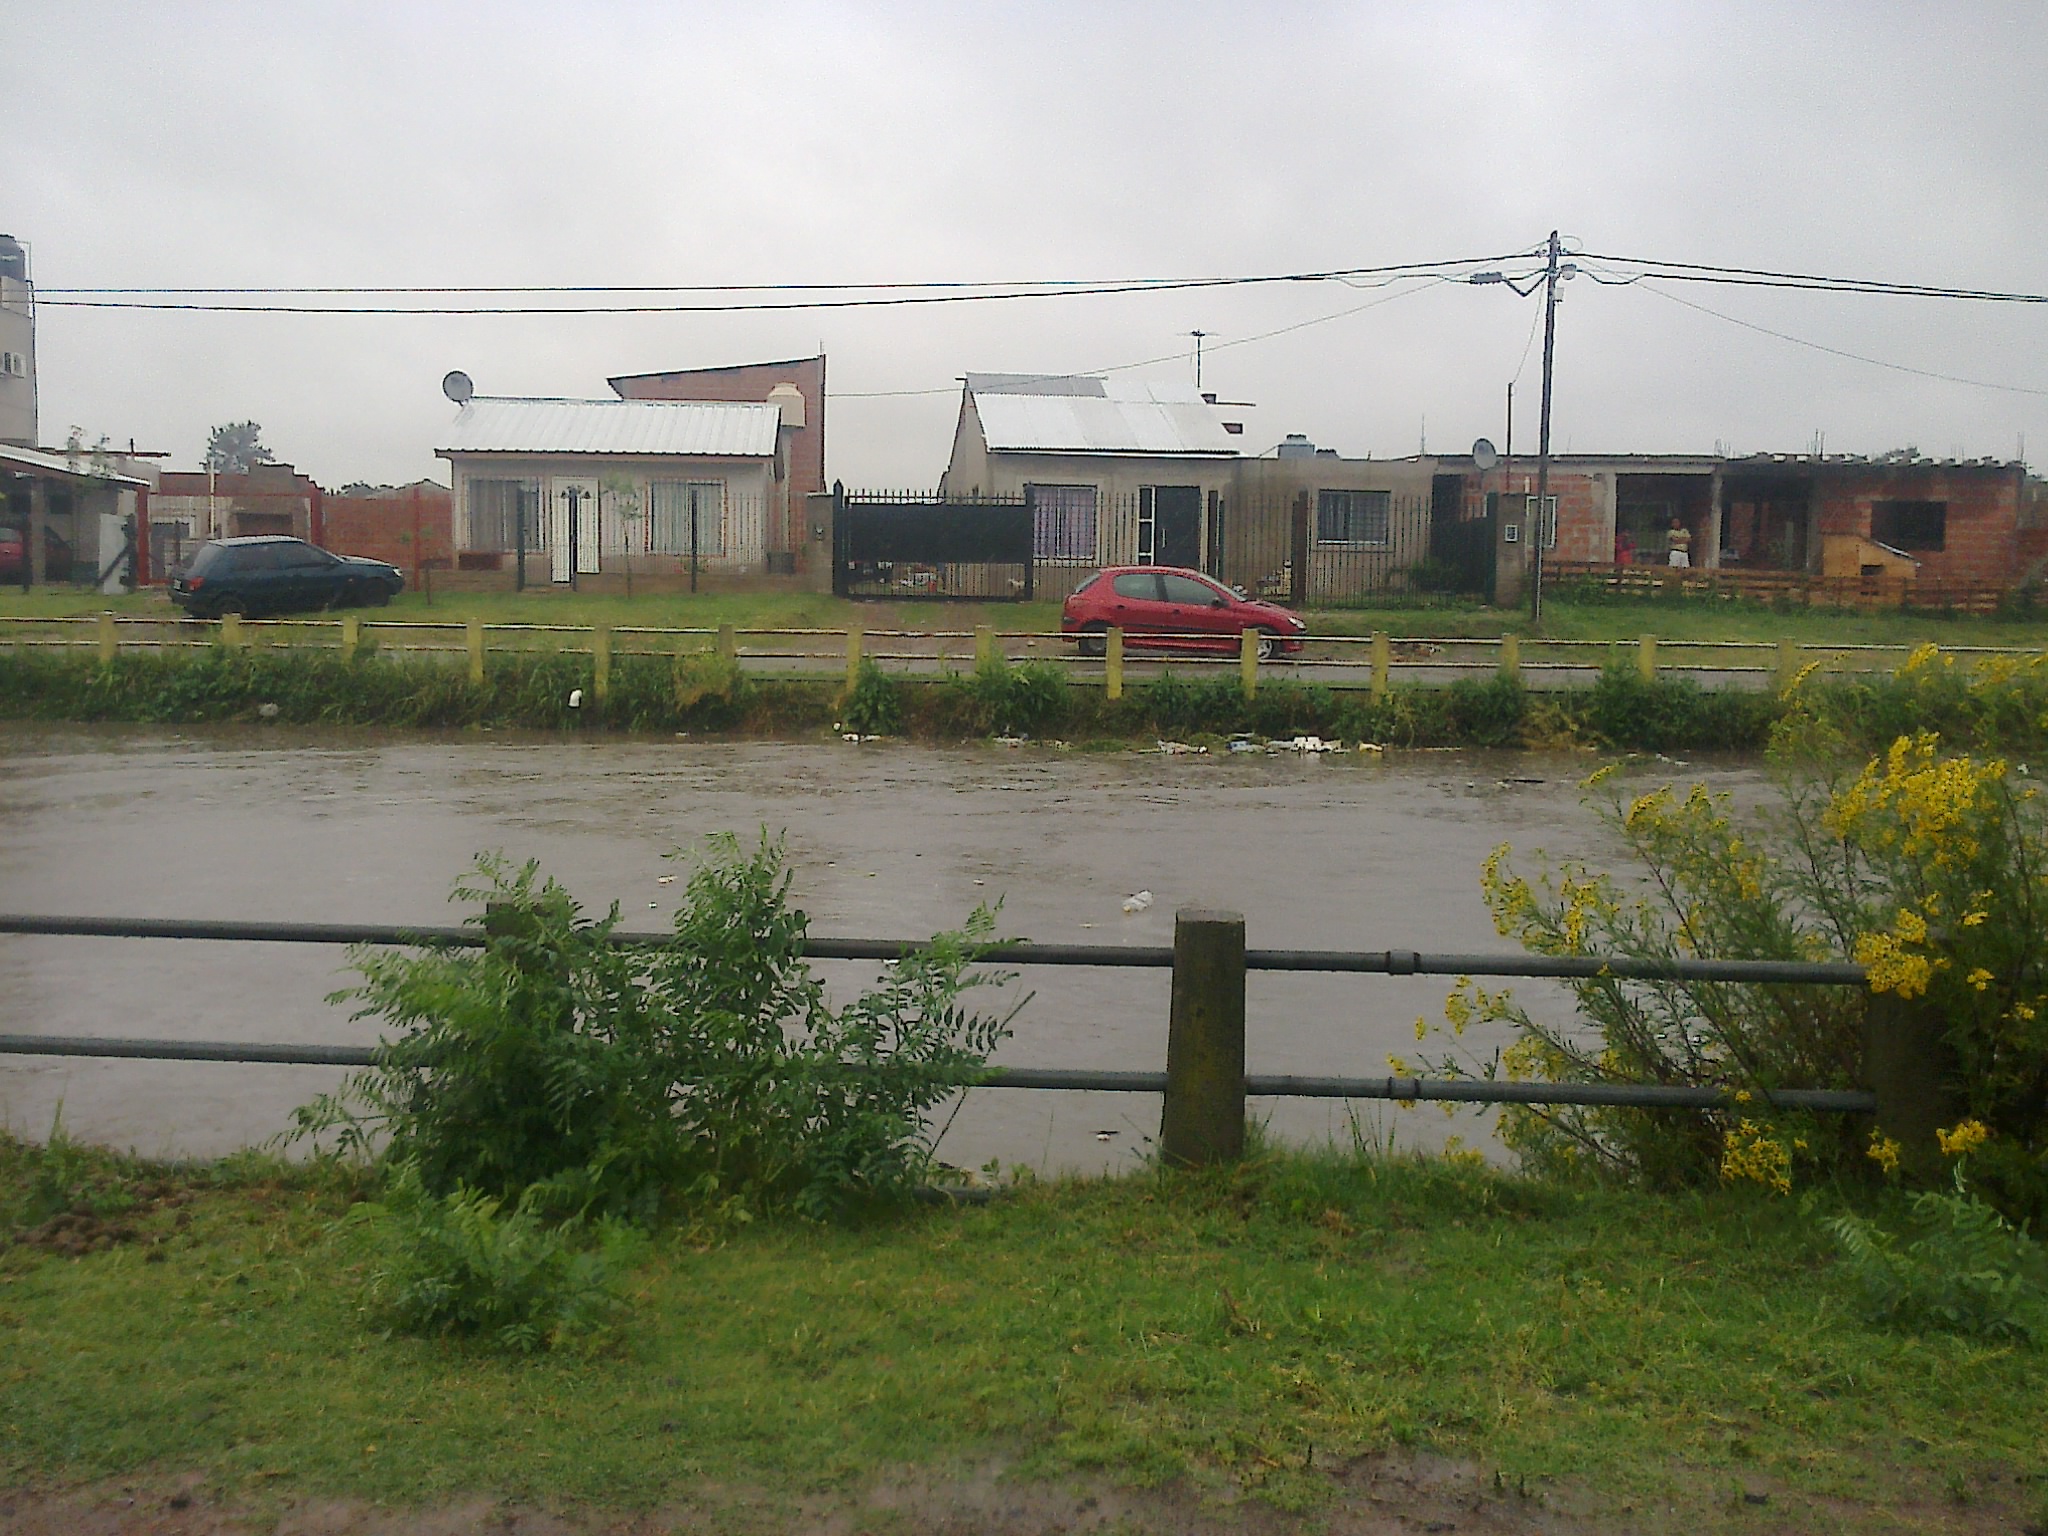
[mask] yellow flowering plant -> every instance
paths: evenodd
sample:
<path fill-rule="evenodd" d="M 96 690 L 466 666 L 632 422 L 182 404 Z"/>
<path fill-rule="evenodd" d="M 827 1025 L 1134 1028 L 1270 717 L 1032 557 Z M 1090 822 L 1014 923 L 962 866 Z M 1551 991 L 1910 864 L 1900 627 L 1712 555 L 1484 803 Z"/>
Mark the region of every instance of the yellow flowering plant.
<path fill-rule="evenodd" d="M 1503 846 L 1485 862 L 1481 882 L 1498 930 L 1537 954 L 1671 960 L 1689 957 L 1862 962 L 1867 988 L 1594 978 L 1567 982 L 1578 1016 L 1560 1019 L 1459 979 L 1439 1024 L 1418 1026 L 1442 1047 L 1427 1070 L 1578 1083 L 1651 1083 L 1719 1087 L 1735 1099 L 1726 1110 L 1687 1115 L 1612 1107 L 1511 1106 L 1501 1111 L 1502 1137 L 1531 1164 L 1552 1169 L 1593 1167 L 1660 1186 L 1721 1180 L 1787 1189 L 1799 1169 L 1891 1173 L 1902 1150 L 1854 1117 L 1774 1114 L 1764 1096 L 1772 1087 L 1859 1087 L 1866 1008 L 1873 992 L 1936 1010 L 1944 1022 L 1964 1108 L 1989 1136 L 1972 1158 L 1973 1182 L 2015 1216 L 2048 1210 L 2048 849 L 2048 818 L 2007 761 L 1947 752 L 1925 732 L 1901 738 L 1857 774 L 1832 782 L 1810 771 L 1785 776 L 1781 805 L 1742 813 L 1729 795 L 1667 786 L 1628 790 L 1602 774 L 1600 810 L 1634 867 L 1630 878 L 1574 860 L 1521 873 Z M 1475 1018 L 1508 1025 L 1515 1042 L 1489 1059 L 1472 1056 L 1461 1040 Z"/>

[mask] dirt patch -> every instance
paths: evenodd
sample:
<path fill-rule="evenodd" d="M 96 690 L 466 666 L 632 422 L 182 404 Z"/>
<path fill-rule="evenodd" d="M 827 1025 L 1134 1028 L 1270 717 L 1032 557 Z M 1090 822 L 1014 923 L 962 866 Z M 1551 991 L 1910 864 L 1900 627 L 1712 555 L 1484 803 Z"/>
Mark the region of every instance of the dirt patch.
<path fill-rule="evenodd" d="M 1912 1496 L 1855 1503 L 1796 1495 L 1765 1481 L 1696 1475 L 1688 1495 L 1647 1505 L 1602 1505 L 1571 1489 L 1525 1484 L 1450 1458 L 1403 1452 L 1363 1458 L 1330 1471 L 1330 1499 L 1299 1515 L 1257 1499 L 1179 1483 L 1139 1489 L 1091 1479 L 1031 1480 L 1010 1476 L 1001 1463 L 886 1479 L 859 1490 L 793 1498 L 758 1487 L 706 1485 L 660 1510 L 640 1512 L 532 1505 L 480 1496 L 427 1509 L 393 1509 L 358 1500 L 294 1498 L 281 1490 L 246 1497 L 223 1493 L 198 1474 L 0 1491 L 0 1536 L 655 1536 L 659 1533 L 746 1533 L 750 1536 L 1261 1536 L 1618 1536 L 1912 1531 L 1977 1536 L 2034 1530 L 2028 1484 L 2010 1477 L 1988 1477 L 1968 1501 Z"/>

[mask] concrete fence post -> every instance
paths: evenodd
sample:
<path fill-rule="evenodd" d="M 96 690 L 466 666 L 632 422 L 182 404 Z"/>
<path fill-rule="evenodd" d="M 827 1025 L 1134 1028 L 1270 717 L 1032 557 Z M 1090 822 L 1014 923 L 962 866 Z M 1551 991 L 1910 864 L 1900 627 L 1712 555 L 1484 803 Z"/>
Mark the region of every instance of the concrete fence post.
<path fill-rule="evenodd" d="M 1241 685 L 1243 697 L 1248 700 L 1255 698 L 1258 684 L 1258 653 L 1259 631 L 1248 628 L 1241 631 L 1240 642 L 1240 659 Z"/>
<path fill-rule="evenodd" d="M 716 644 L 717 654 L 724 660 L 730 662 L 736 661 L 738 656 L 737 633 L 734 624 L 719 625 Z"/>
<path fill-rule="evenodd" d="M 98 616 L 97 625 L 98 659 L 102 665 L 112 664 L 117 654 L 118 644 L 115 616 L 112 611 L 104 611 Z"/>
<path fill-rule="evenodd" d="M 1169 1028 L 1167 1076 L 1160 1135 L 1161 1156 L 1169 1166 L 1190 1167 L 1235 1162 L 1243 1155 L 1245 1128 L 1245 921 L 1240 913 L 1184 908 L 1176 914 Z"/>
<path fill-rule="evenodd" d="M 1370 696 L 1375 703 L 1384 701 L 1388 694 L 1390 670 L 1390 648 L 1389 637 L 1385 631 L 1373 631 L 1370 641 Z"/>
<path fill-rule="evenodd" d="M 1798 673 L 1800 648 L 1795 640 L 1787 638 L 1777 642 L 1776 659 L 1776 688 L 1781 694 L 1790 689 Z"/>
<path fill-rule="evenodd" d="M 1500 675 L 1506 680 L 1519 682 L 1521 667 L 1518 635 L 1505 634 L 1500 638 L 1499 661 Z"/>
<path fill-rule="evenodd" d="M 1658 665 L 1657 658 L 1657 636 L 1647 633 L 1640 637 L 1637 659 L 1637 668 L 1641 680 L 1647 683 L 1655 683 L 1657 676 Z"/>
<path fill-rule="evenodd" d="M 242 622 L 239 613 L 229 612 L 222 614 L 220 621 L 219 643 L 224 649 L 233 650 L 241 648 L 243 641 Z"/>
<path fill-rule="evenodd" d="M 1124 633 L 1121 627 L 1111 627 L 1105 634 L 1105 696 L 1108 701 L 1121 700 L 1124 690 Z"/>
<path fill-rule="evenodd" d="M 856 624 L 850 624 L 846 634 L 846 686 L 849 691 L 857 687 L 862 657 L 862 629 Z"/>
<path fill-rule="evenodd" d="M 609 697 L 612 655 L 612 631 L 607 625 L 594 626 L 592 635 L 593 695 L 595 700 L 601 703 Z"/>
<path fill-rule="evenodd" d="M 359 616 L 351 614 L 343 617 L 340 622 L 340 638 L 339 645 L 341 657 L 345 661 L 353 661 L 360 645 L 361 623 Z"/>
<path fill-rule="evenodd" d="M 979 624 L 974 627 L 976 670 L 993 665 L 1001 659 L 993 625 Z"/>
<path fill-rule="evenodd" d="M 1946 1167 L 1934 1133 L 1961 1120 L 1966 1109 L 1956 1089 L 1956 1065 L 1939 1011 L 1922 998 L 1904 999 L 1889 993 L 1871 993 L 1866 999 L 1863 1066 L 1865 1085 L 1877 1098 L 1875 1129 L 1898 1144 L 1901 1170 L 1916 1181 L 1930 1182 L 1942 1178 Z"/>
<path fill-rule="evenodd" d="M 465 628 L 469 680 L 472 685 L 482 685 L 485 677 L 485 638 L 482 620 L 472 617 L 466 621 Z"/>

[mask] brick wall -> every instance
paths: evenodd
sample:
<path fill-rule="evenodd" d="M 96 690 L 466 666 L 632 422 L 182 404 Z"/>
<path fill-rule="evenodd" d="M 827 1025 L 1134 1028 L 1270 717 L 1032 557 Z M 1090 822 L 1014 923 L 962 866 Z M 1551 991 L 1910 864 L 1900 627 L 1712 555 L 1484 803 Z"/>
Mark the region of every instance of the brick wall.
<path fill-rule="evenodd" d="M 621 398 L 727 402 L 765 402 L 773 386 L 789 383 L 801 393 L 805 407 L 805 425 L 788 432 L 791 505 L 801 505 L 804 497 L 827 489 L 825 462 L 825 356 L 806 359 L 616 377 L 608 381 Z"/>
<path fill-rule="evenodd" d="M 1872 504 L 1888 500 L 1929 501 L 1946 503 L 1944 548 L 1906 551 L 1919 561 L 1922 579 L 2006 585 L 2019 577 L 2020 549 L 2018 524 L 2022 485 L 2021 470 L 2004 466 L 1827 466 L 1816 476 L 1815 496 L 1821 533 L 1871 535 Z"/>
<path fill-rule="evenodd" d="M 324 546 L 337 553 L 363 556 L 386 561 L 409 575 L 426 568 L 445 569 L 453 564 L 453 503 L 450 491 L 435 487 L 391 498 L 329 496 L 324 501 Z"/>

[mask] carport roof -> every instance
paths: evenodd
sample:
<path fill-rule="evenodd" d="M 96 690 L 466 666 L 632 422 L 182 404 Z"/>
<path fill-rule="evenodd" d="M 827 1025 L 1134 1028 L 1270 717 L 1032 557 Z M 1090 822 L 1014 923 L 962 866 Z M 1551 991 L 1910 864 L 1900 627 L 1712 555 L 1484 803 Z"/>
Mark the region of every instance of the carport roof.
<path fill-rule="evenodd" d="M 520 399 L 477 397 L 464 406 L 436 454 L 502 453 L 635 456 L 772 457 L 780 425 L 780 408 L 771 404 L 637 400 Z"/>
<path fill-rule="evenodd" d="M 0 445 L 0 467 L 32 474 L 43 474 L 147 488 L 149 481 L 108 471 L 93 470 L 89 465 L 76 466 L 65 456 L 28 448 Z"/>

